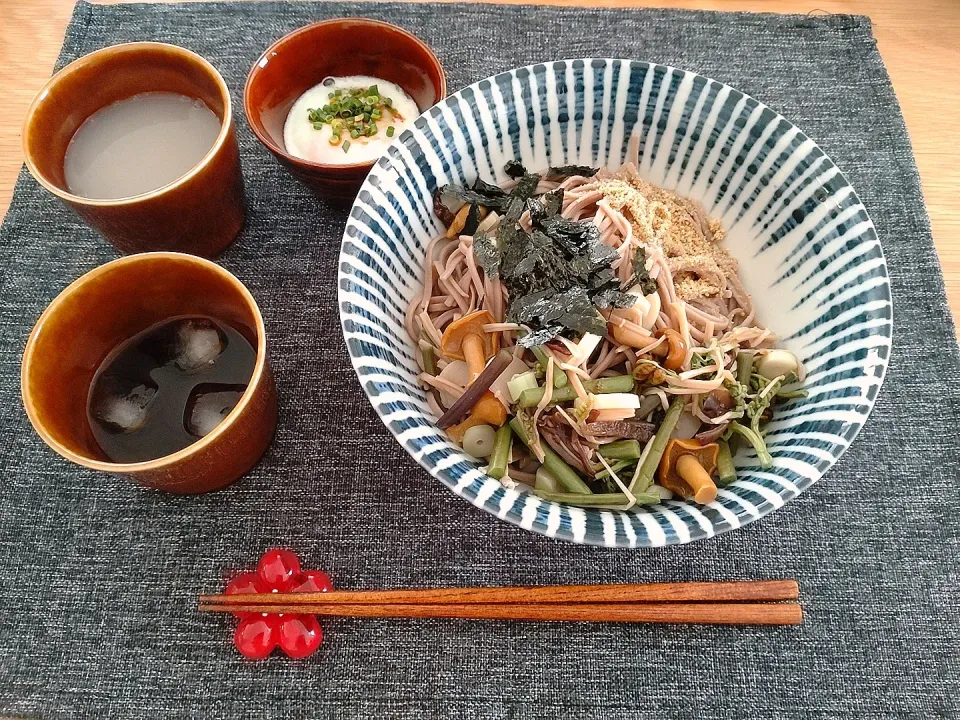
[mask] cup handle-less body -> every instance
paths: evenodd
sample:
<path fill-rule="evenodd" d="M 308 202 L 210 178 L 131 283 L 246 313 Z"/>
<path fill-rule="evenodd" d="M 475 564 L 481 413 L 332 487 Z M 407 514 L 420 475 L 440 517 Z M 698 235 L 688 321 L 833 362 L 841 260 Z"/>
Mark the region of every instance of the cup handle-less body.
<path fill-rule="evenodd" d="M 245 222 L 244 190 L 231 98 L 222 76 L 203 58 L 180 47 L 159 43 L 131 43 L 101 49 L 68 65 L 47 82 L 30 107 L 23 128 L 23 147 L 27 168 L 43 187 L 58 197 L 124 254 L 153 251 L 176 251 L 214 258 L 233 241 Z M 108 105 L 144 92 L 173 92 L 202 100 L 221 120 L 221 129 L 214 144 L 197 165 L 180 178 L 156 190 L 136 196 L 110 200 L 87 199 L 69 192 L 62 169 L 68 145 L 77 129 L 91 114 Z"/>
<path fill-rule="evenodd" d="M 274 435 L 277 419 L 277 398 L 273 374 L 268 360 L 265 330 L 262 317 L 253 297 L 234 275 L 208 260 L 181 253 L 145 253 L 122 258 L 94 269 L 71 284 L 47 307 L 31 334 L 24 353 L 21 375 L 23 402 L 30 420 L 43 441 L 67 459 L 85 467 L 127 477 L 144 486 L 180 494 L 200 493 L 225 487 L 253 467 L 265 451 Z M 207 315 L 241 332 L 256 350 L 256 361 L 249 384 L 235 408 L 209 434 L 175 453 L 144 462 L 112 463 L 93 437 L 87 412 L 89 389 L 99 366 L 115 347 L 146 329 L 173 317 Z"/>

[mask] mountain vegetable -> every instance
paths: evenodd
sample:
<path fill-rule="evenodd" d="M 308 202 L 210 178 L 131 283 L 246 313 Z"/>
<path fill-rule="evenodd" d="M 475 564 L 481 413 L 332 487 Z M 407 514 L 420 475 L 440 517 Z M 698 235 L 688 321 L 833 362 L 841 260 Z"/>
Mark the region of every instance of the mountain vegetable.
<path fill-rule="evenodd" d="M 806 396 L 798 381 L 805 375 L 795 354 L 775 348 L 772 332 L 752 321 L 758 310 L 743 291 L 735 260 L 721 247 L 726 232 L 696 203 L 645 182 L 630 164 L 615 172 L 575 164 L 533 173 L 518 160 L 503 167 L 510 180 L 501 186 L 479 178 L 463 185 L 444 185 L 434 193 L 434 211 L 446 230 L 426 247 L 422 295 L 411 300 L 404 325 L 417 347 L 420 380 L 448 435 L 477 457 L 488 457 L 488 474 L 511 487 L 523 482 L 544 499 L 587 507 L 627 508 L 679 496 L 701 504 L 714 501 L 719 488 L 737 479 L 733 458 L 739 446 L 752 445 L 763 468 L 774 461 L 762 435 L 778 404 Z"/>

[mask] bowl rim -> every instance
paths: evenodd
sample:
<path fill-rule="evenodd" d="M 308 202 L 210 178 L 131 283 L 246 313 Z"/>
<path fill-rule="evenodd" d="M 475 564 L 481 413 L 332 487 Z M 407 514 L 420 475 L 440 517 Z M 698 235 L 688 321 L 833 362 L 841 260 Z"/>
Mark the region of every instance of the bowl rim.
<path fill-rule="evenodd" d="M 229 89 L 222 75 L 207 59 L 195 52 L 174 44 L 151 41 L 137 41 L 111 45 L 87 54 L 68 64 L 48 79 L 32 100 L 23 121 L 21 131 L 21 148 L 28 171 L 40 185 L 53 194 L 72 204 L 96 207 L 116 207 L 136 204 L 165 194 L 187 183 L 209 165 L 227 142 L 233 129 L 233 103 Z M 50 182 L 36 166 L 28 149 L 28 128 L 39 106 L 46 98 L 52 88 L 66 77 L 89 63 L 98 61 L 103 56 L 119 51 L 126 53 L 141 50 L 159 50 L 168 50 L 198 64 L 211 75 L 217 85 L 224 103 L 224 111 L 219 133 L 210 148 L 199 161 L 182 175 L 167 184 L 143 193 L 117 198 L 88 198 L 62 189 Z M 105 105 L 93 113 L 109 106 Z"/>
<path fill-rule="evenodd" d="M 862 430 L 875 406 L 889 367 L 894 328 L 894 308 L 887 262 L 876 228 L 856 190 L 829 155 L 811 138 L 784 116 L 761 101 L 725 83 L 689 70 L 651 61 L 626 58 L 581 57 L 549 60 L 507 69 L 477 81 L 461 89 L 423 113 L 423 118 L 433 111 L 439 112 L 443 103 L 461 96 L 467 90 L 477 92 L 481 83 L 494 83 L 496 77 L 521 71 L 532 72 L 537 67 L 579 63 L 586 65 L 596 62 L 647 66 L 647 73 L 657 68 L 702 79 L 738 94 L 771 112 L 775 121 L 784 122 L 796 131 L 799 139 L 810 142 L 836 170 L 847 186 L 854 201 L 862 208 L 870 229 L 876 237 L 884 282 L 885 300 L 889 308 L 890 316 L 879 335 L 887 341 L 887 350 L 874 366 L 877 381 L 872 396 L 866 394 L 859 396 L 859 404 L 866 407 L 866 412 L 841 436 L 845 443 L 834 443 L 829 460 L 823 459 L 814 468 L 814 472 L 794 486 L 792 494 L 776 493 L 777 502 L 767 500 L 755 513 L 745 512 L 736 514 L 737 523 L 717 529 L 708 518 L 709 532 L 699 523 L 700 533 L 688 532 L 687 537 L 665 538 L 663 542 L 607 543 L 603 538 L 586 532 L 579 538 L 561 526 L 551 533 L 534 523 L 524 528 L 521 520 L 487 507 L 487 500 L 474 500 L 443 475 L 447 470 L 426 464 L 426 453 L 415 453 L 399 438 L 399 430 L 392 427 L 374 402 L 361 373 L 360 357 L 356 356 L 347 338 L 348 329 L 345 314 L 345 281 L 349 276 L 344 270 L 345 247 L 350 238 L 348 233 L 354 220 L 354 211 L 350 213 L 341 240 L 341 248 L 338 260 L 338 304 L 344 343 L 360 385 L 374 411 L 397 442 L 417 464 L 459 497 L 496 518 L 529 532 L 572 543 L 608 548 L 653 549 L 705 540 L 742 528 L 770 514 L 820 480 L 840 459 Z M 626 512 L 595 508 L 579 508 L 537 498 L 543 504 L 551 509 L 572 509 L 586 514 L 607 513 L 634 514 L 652 518 L 658 507 L 690 507 L 686 500 L 669 500 L 652 508 L 637 506 Z M 398 135 L 382 158 L 392 158 L 391 149 L 403 145 L 404 139 Z M 368 185 L 379 185 L 379 177 L 371 184 L 372 172 L 363 183 L 354 206 Z M 457 448 L 462 460 L 476 462 L 461 449 Z M 442 436 L 442 431 L 436 428 L 436 418 L 431 418 L 433 428 Z M 478 470 L 480 477 L 499 482 Z M 686 525 L 698 523 L 682 519 Z"/>
<path fill-rule="evenodd" d="M 250 127 L 257 139 L 276 156 L 305 169 L 330 173 L 345 172 L 372 168 L 378 159 L 358 163 L 344 164 L 323 163 L 294 156 L 278 145 L 260 129 L 261 122 L 252 118 L 259 117 L 259 110 L 253 111 L 250 100 L 250 89 L 255 81 L 255 77 L 265 66 L 271 54 L 276 55 L 276 49 L 293 39 L 312 32 L 319 28 L 349 23 L 389 30 L 404 36 L 423 49 L 432 60 L 439 72 L 440 84 L 440 92 L 434 106 L 447 98 L 447 84 L 446 73 L 442 64 L 432 48 L 423 40 L 404 28 L 388 22 L 362 17 L 342 17 L 315 22 L 298 28 L 278 38 L 263 51 L 252 65 L 245 81 L 243 94 L 244 110 Z M 429 108 L 423 108 L 420 113 L 426 112 Z"/>
<path fill-rule="evenodd" d="M 161 470 L 177 464 L 181 461 L 202 451 L 224 433 L 235 423 L 252 399 L 263 379 L 267 366 L 266 331 L 262 315 L 258 305 L 247 287 L 233 274 L 213 261 L 186 253 L 158 251 L 125 256 L 99 266 L 75 279 L 53 299 L 40 316 L 30 334 L 21 361 L 21 397 L 29 419 L 35 430 L 44 442 L 60 455 L 81 466 L 114 474 L 127 474 Z M 193 263 L 222 277 L 239 292 L 254 320 L 257 335 L 256 360 L 250 380 L 239 402 L 210 433 L 177 451 L 151 460 L 129 463 L 119 463 L 97 460 L 75 452 L 53 438 L 40 418 L 29 389 L 28 370 L 33 359 L 45 322 L 54 315 L 73 293 L 95 278 L 125 266 L 156 259 Z"/>

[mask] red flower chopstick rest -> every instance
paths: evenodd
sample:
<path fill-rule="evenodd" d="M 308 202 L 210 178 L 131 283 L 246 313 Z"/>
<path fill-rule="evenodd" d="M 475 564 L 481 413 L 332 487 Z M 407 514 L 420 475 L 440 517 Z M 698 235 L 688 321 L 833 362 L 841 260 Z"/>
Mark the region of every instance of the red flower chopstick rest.
<path fill-rule="evenodd" d="M 245 657 L 252 659 L 266 658 L 278 645 L 290 658 L 303 658 L 312 654 L 322 643 L 322 630 L 315 615 L 301 614 L 296 615 L 248 613 L 234 613 L 240 620 L 234 635 L 235 648 Z M 302 571 L 297 555 L 290 550 L 272 549 L 264 553 L 258 564 L 256 572 L 243 573 L 233 578 L 225 589 L 225 594 L 320 592 L 333 591 L 332 581 L 324 572 L 317 570 Z"/>

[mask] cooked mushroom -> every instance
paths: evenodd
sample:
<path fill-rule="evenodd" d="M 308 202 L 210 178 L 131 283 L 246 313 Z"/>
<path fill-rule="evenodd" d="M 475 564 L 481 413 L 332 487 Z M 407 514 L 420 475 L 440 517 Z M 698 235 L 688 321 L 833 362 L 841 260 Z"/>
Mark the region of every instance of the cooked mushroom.
<path fill-rule="evenodd" d="M 481 310 L 464 316 L 448 325 L 441 336 L 441 352 L 448 359 L 465 360 L 469 366 L 471 383 L 482 372 L 488 359 L 499 351 L 499 335 L 495 333 L 488 333 L 483 330 L 483 326 L 494 322 L 494 318 L 489 311 Z"/>
<path fill-rule="evenodd" d="M 461 422 L 448 428 L 447 432 L 456 442 L 462 442 L 465 434 L 472 427 L 483 424 L 488 424 L 495 427 L 503 425 L 506 421 L 506 410 L 500 401 L 491 393 L 487 390 L 473 406 L 469 416 Z"/>
<path fill-rule="evenodd" d="M 665 337 L 667 341 L 666 347 L 660 345 L 652 351 L 652 354 L 665 359 L 662 362 L 663 367 L 669 370 L 677 371 L 681 369 L 686 355 L 686 346 L 680 333 L 675 330 L 669 328 L 665 328 L 660 330 L 656 333 L 656 337 Z"/>
<path fill-rule="evenodd" d="M 483 385 L 476 385 L 485 368 L 487 359 L 499 352 L 499 336 L 494 333 L 486 333 L 482 325 L 495 322 L 489 311 L 478 311 L 467 315 L 452 323 L 445 329 L 441 339 L 441 351 L 446 358 L 465 360 L 469 368 L 470 385 L 464 395 L 441 418 L 438 425 L 442 428 L 458 421 L 469 410 L 470 415 L 455 425 L 450 426 L 448 432 L 453 439 L 460 443 L 468 428 L 482 424 L 489 424 L 495 427 L 503 425 L 506 420 L 506 411 L 503 405 L 488 389 L 510 361 L 509 357 L 497 358 L 503 361 L 491 363 Z M 476 389 L 483 388 L 483 394 L 476 400 L 470 388 Z"/>
<path fill-rule="evenodd" d="M 717 488 L 711 476 L 716 471 L 719 448 L 717 442 L 702 446 L 698 441 L 673 438 L 669 442 L 658 468 L 658 484 L 687 499 L 691 499 L 700 504 L 707 504 L 716 500 Z"/>
<path fill-rule="evenodd" d="M 716 418 L 728 412 L 734 408 L 736 403 L 731 394 L 727 389 L 721 386 L 708 393 L 704 399 L 701 408 L 704 415 L 709 418 Z"/>

